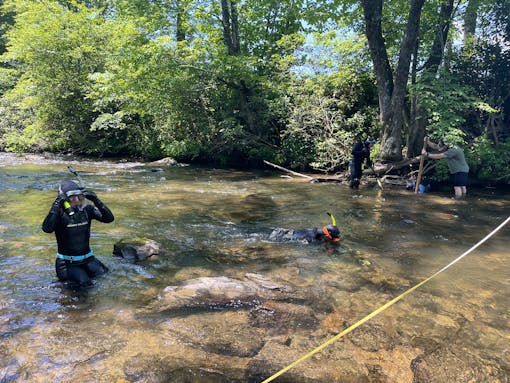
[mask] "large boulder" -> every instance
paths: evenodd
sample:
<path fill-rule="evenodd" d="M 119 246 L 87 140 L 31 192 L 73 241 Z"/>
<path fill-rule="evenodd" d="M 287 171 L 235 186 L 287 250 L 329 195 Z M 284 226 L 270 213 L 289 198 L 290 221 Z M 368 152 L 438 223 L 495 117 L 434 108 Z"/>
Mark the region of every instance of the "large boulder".
<path fill-rule="evenodd" d="M 161 244 L 153 240 L 149 239 L 144 239 L 140 238 L 138 239 L 124 239 L 114 244 L 113 255 L 123 258 L 126 261 L 132 263 L 143 261 L 155 255 L 161 254 L 163 250 Z"/>
<path fill-rule="evenodd" d="M 225 307 L 237 308 L 238 307 L 250 307 L 258 305 L 261 301 L 286 299 L 290 297 L 292 290 L 290 286 L 284 285 L 274 281 L 267 277 L 259 274 L 247 273 L 244 280 L 233 279 L 225 276 L 215 277 L 202 277 L 189 280 L 178 286 L 169 286 L 164 289 L 158 298 L 154 308 L 158 311 L 174 310 L 185 307 L 200 307 L 204 308 Z"/>

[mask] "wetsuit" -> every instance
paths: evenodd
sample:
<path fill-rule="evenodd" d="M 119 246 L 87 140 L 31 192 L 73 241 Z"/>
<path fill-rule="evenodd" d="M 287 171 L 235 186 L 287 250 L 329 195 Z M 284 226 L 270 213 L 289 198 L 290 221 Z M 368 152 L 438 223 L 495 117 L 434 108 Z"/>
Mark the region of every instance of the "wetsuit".
<path fill-rule="evenodd" d="M 367 166 L 371 166 L 370 155 L 369 150 L 365 144 L 359 141 L 355 143 L 351 152 L 352 156 L 351 164 L 350 169 L 350 188 L 358 188 L 362 174 L 362 164 L 366 157 L 367 162 Z"/>
<path fill-rule="evenodd" d="M 59 280 L 66 282 L 72 282 L 82 286 L 86 286 L 92 284 L 90 279 L 107 272 L 107 267 L 96 258 L 94 256 L 89 244 L 91 223 L 93 218 L 101 222 L 110 223 L 115 219 L 112 213 L 98 198 L 96 202 L 97 207 L 90 205 L 84 207 L 80 206 L 74 209 L 75 213 L 71 216 L 68 215 L 60 208 L 53 206 L 42 224 L 42 230 L 47 233 L 55 232 L 58 248 L 58 252 L 55 267 Z"/>
<path fill-rule="evenodd" d="M 316 243 L 324 241 L 328 239 L 324 231 L 324 228 L 316 228 L 293 230 L 295 229 L 276 228 L 278 229 L 274 229 L 270 235 L 270 240 L 279 241 L 300 241 L 310 243 Z M 335 237 L 340 237 L 340 233 L 336 226 L 332 230 L 336 231 L 334 232 Z"/>

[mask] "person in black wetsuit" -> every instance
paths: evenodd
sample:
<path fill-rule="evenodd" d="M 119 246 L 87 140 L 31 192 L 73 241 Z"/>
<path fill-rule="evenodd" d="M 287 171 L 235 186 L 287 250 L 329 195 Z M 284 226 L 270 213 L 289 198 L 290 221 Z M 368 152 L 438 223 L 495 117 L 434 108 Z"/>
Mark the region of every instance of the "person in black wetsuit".
<path fill-rule="evenodd" d="M 370 151 L 371 145 L 375 144 L 375 140 L 369 137 L 364 143 L 359 137 L 355 143 L 351 152 L 352 156 L 352 159 L 350 163 L 350 181 L 349 188 L 359 188 L 360 181 L 362 174 L 362 163 L 366 158 L 366 166 L 368 167 L 372 166 L 372 162 L 370 158 Z"/>
<path fill-rule="evenodd" d="M 269 239 L 275 241 L 300 241 L 309 243 L 332 242 L 337 242 L 342 239 L 340 231 L 336 225 L 336 222 L 334 216 L 328 213 L 331 218 L 331 223 L 321 228 L 314 228 L 294 230 L 295 229 L 277 228 L 271 232 Z"/>
<path fill-rule="evenodd" d="M 42 225 L 42 230 L 47 233 L 55 232 L 58 250 L 55 266 L 57 276 L 60 281 L 69 283 L 73 286 L 82 287 L 89 286 L 93 283 L 90 279 L 108 272 L 108 268 L 96 258 L 89 244 L 91 224 L 92 219 L 107 223 L 114 221 L 114 216 L 110 210 L 97 196 L 94 192 L 80 188 L 74 181 L 63 181 L 59 188 L 59 193 Z M 93 202 L 95 206 L 82 204 L 84 197 Z"/>

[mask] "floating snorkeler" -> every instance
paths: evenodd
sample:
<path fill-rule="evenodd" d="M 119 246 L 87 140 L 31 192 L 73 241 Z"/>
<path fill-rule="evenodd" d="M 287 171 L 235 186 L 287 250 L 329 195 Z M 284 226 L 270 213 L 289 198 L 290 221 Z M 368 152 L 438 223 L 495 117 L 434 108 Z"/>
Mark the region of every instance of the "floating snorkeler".
<path fill-rule="evenodd" d="M 86 287 L 92 285 L 91 279 L 107 272 L 108 268 L 94 256 L 94 253 L 89 244 L 92 219 L 107 223 L 114 221 L 114 216 L 107 206 L 100 200 L 94 192 L 80 187 L 73 181 L 63 181 L 60 186 L 58 194 L 42 224 L 42 230 L 47 233 L 55 232 L 58 247 L 58 251 L 55 266 L 57 276 L 61 282 L 69 283 L 69 287 L 76 288 Z M 95 206 L 85 204 L 84 198 L 93 202 Z"/>
<path fill-rule="evenodd" d="M 269 238 L 274 241 L 300 241 L 309 243 L 332 242 L 337 242 L 342 240 L 340 231 L 336 225 L 336 221 L 333 215 L 329 212 L 327 213 L 331 219 L 331 223 L 321 228 L 314 228 L 294 230 L 294 229 L 277 228 L 272 231 Z"/>

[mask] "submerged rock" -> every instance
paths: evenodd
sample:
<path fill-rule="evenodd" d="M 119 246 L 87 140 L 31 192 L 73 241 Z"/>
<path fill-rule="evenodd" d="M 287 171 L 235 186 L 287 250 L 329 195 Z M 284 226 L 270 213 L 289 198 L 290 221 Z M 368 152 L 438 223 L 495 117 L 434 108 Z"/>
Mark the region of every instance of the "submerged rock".
<path fill-rule="evenodd" d="M 169 286 L 164 289 L 154 307 L 159 311 L 176 309 L 184 307 L 231 307 L 254 306 L 265 300 L 276 300 L 288 298 L 292 291 L 291 287 L 273 281 L 269 278 L 258 274 L 248 273 L 246 280 L 240 280 L 229 278 L 224 276 L 216 277 L 202 277 L 189 280 L 178 286 Z"/>
<path fill-rule="evenodd" d="M 174 317 L 166 321 L 160 325 L 162 332 L 162 340 L 170 342 L 176 342 L 180 344 L 185 344 L 193 348 L 218 355 L 240 357 L 251 357 L 257 354 L 264 344 L 265 338 L 265 330 L 263 329 L 252 327 L 249 322 L 249 314 L 245 311 L 229 311 L 209 312 L 205 315 L 200 313 L 195 315 L 191 314 L 183 317 Z"/>
<path fill-rule="evenodd" d="M 307 329 L 316 328 L 319 322 L 313 310 L 307 306 L 290 303 L 269 301 L 254 308 L 250 313 L 252 325 L 261 328 L 269 328 L 274 329 L 278 332 L 285 332 L 290 329 L 305 328 Z"/>
<path fill-rule="evenodd" d="M 161 253 L 162 251 L 162 246 L 157 242 L 153 240 L 147 239 L 124 239 L 114 244 L 113 255 L 121 257 L 128 262 L 133 263 L 146 260 L 148 258 Z"/>

